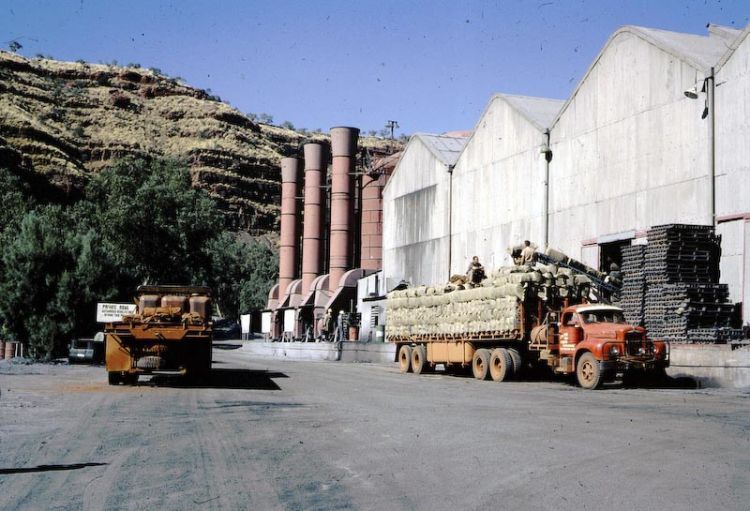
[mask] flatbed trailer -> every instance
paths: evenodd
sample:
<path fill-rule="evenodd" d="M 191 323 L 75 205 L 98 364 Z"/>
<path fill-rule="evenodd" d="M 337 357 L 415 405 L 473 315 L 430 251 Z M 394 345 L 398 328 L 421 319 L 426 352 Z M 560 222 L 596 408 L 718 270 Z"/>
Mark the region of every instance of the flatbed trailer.
<path fill-rule="evenodd" d="M 622 309 L 609 305 L 584 303 L 553 310 L 519 302 L 516 329 L 502 332 L 496 331 L 416 335 L 389 335 L 386 340 L 397 345 L 396 356 L 401 372 L 425 373 L 433 370 L 437 364 L 443 364 L 449 372 L 470 367 L 474 377 L 481 380 L 506 381 L 521 373 L 525 367 L 546 365 L 557 374 L 575 374 L 579 384 L 585 389 L 594 389 L 631 371 L 662 372 L 669 364 L 669 343 L 647 340 L 644 328 L 628 325 L 622 317 Z"/>

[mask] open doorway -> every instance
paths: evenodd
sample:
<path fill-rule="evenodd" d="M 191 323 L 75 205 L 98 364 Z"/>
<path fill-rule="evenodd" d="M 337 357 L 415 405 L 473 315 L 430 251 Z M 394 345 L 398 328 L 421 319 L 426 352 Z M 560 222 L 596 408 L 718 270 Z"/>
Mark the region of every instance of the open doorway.
<path fill-rule="evenodd" d="M 599 270 L 608 273 L 610 272 L 612 263 L 616 264 L 618 271 L 622 266 L 622 248 L 631 245 L 631 240 L 628 239 L 599 244 L 599 249 Z"/>

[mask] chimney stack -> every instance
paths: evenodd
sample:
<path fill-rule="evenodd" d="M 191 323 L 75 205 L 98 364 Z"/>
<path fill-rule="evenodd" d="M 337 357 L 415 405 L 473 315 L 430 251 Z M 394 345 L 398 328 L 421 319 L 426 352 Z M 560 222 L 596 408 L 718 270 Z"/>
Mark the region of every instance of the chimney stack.
<path fill-rule="evenodd" d="M 331 128 L 332 164 L 330 240 L 329 289 L 332 292 L 336 290 L 343 275 L 352 266 L 352 248 L 350 236 L 353 226 L 353 206 L 352 202 L 353 192 L 353 173 L 355 169 L 355 159 L 357 148 L 359 129 L 348 127 Z"/>
<path fill-rule="evenodd" d="M 304 215 L 302 265 L 302 297 L 306 296 L 309 292 L 313 281 L 322 272 L 322 252 L 321 248 L 323 225 L 323 203 L 324 193 L 322 189 L 325 173 L 327 169 L 328 153 L 327 146 L 321 143 L 309 143 L 304 145 L 304 155 L 305 159 L 304 172 L 305 177 L 304 200 Z"/>
<path fill-rule="evenodd" d="M 380 176 L 373 176 L 365 174 L 362 180 L 362 203 L 361 226 L 361 268 L 371 270 L 382 270 L 382 180 Z"/>
<path fill-rule="evenodd" d="M 299 186 L 299 161 L 296 157 L 282 158 L 281 165 L 282 184 L 281 205 L 280 235 L 279 278 L 279 302 L 283 301 L 288 286 L 294 279 L 297 267 L 299 252 L 298 248 L 297 223 L 298 215 L 296 198 Z"/>

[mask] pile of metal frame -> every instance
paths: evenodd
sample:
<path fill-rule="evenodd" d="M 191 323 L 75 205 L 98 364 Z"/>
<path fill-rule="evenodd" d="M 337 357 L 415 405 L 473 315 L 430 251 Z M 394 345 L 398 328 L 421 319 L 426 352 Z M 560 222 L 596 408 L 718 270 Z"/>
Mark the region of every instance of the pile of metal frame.
<path fill-rule="evenodd" d="M 628 322 L 634 325 L 643 325 L 645 320 L 645 311 L 644 311 L 646 288 L 646 283 L 644 269 L 645 245 L 633 245 L 622 248 L 622 261 L 621 270 L 623 277 L 623 282 L 618 305 L 623 308 L 624 314 Z"/>
<path fill-rule="evenodd" d="M 731 328 L 737 307 L 729 301 L 729 292 L 727 284 L 719 284 L 719 264 L 721 253 L 720 238 L 710 226 L 671 224 L 651 228 L 647 234 L 648 245 L 644 248 L 636 246 L 626 247 L 623 251 L 623 270 L 624 280 L 622 305 L 629 321 L 637 323 L 640 317 L 651 337 L 669 340 L 673 342 L 726 342 L 741 336 L 741 331 Z"/>

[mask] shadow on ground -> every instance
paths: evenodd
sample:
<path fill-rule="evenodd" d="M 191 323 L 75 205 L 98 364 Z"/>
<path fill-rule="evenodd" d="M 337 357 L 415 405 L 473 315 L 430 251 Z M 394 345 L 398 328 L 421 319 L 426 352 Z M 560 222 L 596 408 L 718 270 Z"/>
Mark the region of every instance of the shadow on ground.
<path fill-rule="evenodd" d="M 689 377 L 680 377 L 674 378 L 664 374 L 648 375 L 637 374 L 625 376 L 621 379 L 605 383 L 602 388 L 635 388 L 658 389 L 698 389 L 703 387 L 700 381 Z M 557 382 L 566 384 L 572 387 L 578 387 L 575 375 L 562 376 L 553 374 L 553 372 L 543 367 L 537 368 L 525 368 L 523 372 L 509 381 L 522 382 Z M 438 369 L 433 371 L 434 374 L 469 378 L 473 378 L 470 367 L 460 369 L 444 370 Z"/>
<path fill-rule="evenodd" d="M 260 390 L 282 390 L 273 379 L 288 378 L 286 374 L 278 372 L 271 372 L 259 370 L 214 368 L 208 375 L 202 378 L 190 378 L 179 375 L 172 375 L 156 374 L 149 380 L 141 381 L 139 385 L 149 386 L 179 388 L 202 388 L 225 389 Z"/>
<path fill-rule="evenodd" d="M 242 348 L 242 343 L 234 342 L 218 342 L 214 341 L 212 345 L 214 349 L 223 350 L 234 350 Z"/>
<path fill-rule="evenodd" d="M 65 464 L 39 465 L 35 467 L 21 468 L 0 468 L 0 475 L 4 475 L 28 473 L 33 473 L 55 471 L 77 470 L 83 468 L 107 465 L 107 463 L 93 462 L 87 463 Z"/>
<path fill-rule="evenodd" d="M 675 378 L 665 375 L 661 376 L 641 376 L 631 379 L 625 378 L 622 383 L 623 388 L 638 388 L 661 389 L 698 389 L 702 387 L 701 382 L 689 377 L 679 377 Z"/>

